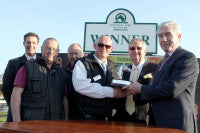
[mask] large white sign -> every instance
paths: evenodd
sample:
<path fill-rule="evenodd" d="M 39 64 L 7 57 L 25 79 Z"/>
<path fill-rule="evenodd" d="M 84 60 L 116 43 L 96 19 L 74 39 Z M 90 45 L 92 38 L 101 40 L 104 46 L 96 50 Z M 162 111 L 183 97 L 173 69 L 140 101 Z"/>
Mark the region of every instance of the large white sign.
<path fill-rule="evenodd" d="M 98 37 L 102 35 L 108 35 L 112 40 L 114 49 L 112 53 L 121 54 L 129 53 L 128 52 L 128 48 L 129 42 L 134 38 L 140 37 L 146 44 L 147 48 L 147 54 L 157 54 L 157 37 L 156 33 L 157 27 L 157 23 L 136 23 L 135 19 L 132 13 L 129 11 L 125 9 L 119 8 L 120 9 L 113 10 L 108 16 L 106 20 L 106 22 L 86 22 L 85 24 L 84 45 L 84 52 L 90 52 L 94 51 L 93 45 Z"/>

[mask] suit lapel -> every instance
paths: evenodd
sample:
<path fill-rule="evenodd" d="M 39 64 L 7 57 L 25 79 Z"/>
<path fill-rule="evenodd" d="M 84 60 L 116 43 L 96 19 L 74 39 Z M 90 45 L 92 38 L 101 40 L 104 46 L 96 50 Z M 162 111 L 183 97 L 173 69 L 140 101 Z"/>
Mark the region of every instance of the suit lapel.
<path fill-rule="evenodd" d="M 125 71 L 123 71 L 122 79 L 125 80 L 129 81 L 130 76 L 131 72 Z M 131 65 L 129 66 L 128 66 L 132 71 L 132 65 Z"/>
<path fill-rule="evenodd" d="M 148 69 L 149 69 L 147 65 L 148 65 L 148 62 L 145 62 L 142 68 L 141 72 L 139 76 L 138 81 L 139 82 L 144 78 L 142 77 L 148 73 Z M 130 73 L 125 72 L 123 75 L 123 79 L 125 80 L 129 80 L 130 76 L 131 73 L 129 72 Z M 132 65 L 131 65 L 129 66 L 128 66 L 132 71 Z"/>
<path fill-rule="evenodd" d="M 142 70 L 138 79 L 138 81 L 143 78 L 143 76 L 147 73 L 147 69 L 149 68 L 146 67 L 148 63 L 146 61 L 143 66 Z M 128 80 L 129 80 L 130 76 L 131 73 L 129 72 L 127 73 L 126 71 L 123 75 L 123 79 Z M 132 65 L 131 65 L 129 66 L 128 66 L 132 71 Z"/>
<path fill-rule="evenodd" d="M 20 63 L 22 63 L 26 61 L 27 59 L 25 55 L 25 54 L 19 58 Z"/>
<path fill-rule="evenodd" d="M 25 53 L 22 57 L 21 55 L 21 60 L 27 60 L 26 55 L 25 57 Z"/>
<path fill-rule="evenodd" d="M 167 72 L 167 68 L 169 68 L 174 61 L 178 56 L 178 55 L 182 49 L 180 46 L 179 46 L 173 54 L 172 54 L 164 65 L 162 69 L 159 71 L 159 66 L 160 68 L 161 63 L 159 64 L 157 68 L 155 73 L 155 77 L 156 77 L 154 81 L 157 82 L 157 81 L 166 70 Z"/>
<path fill-rule="evenodd" d="M 138 81 L 142 79 L 143 77 L 147 72 L 148 67 L 147 69 L 146 66 L 146 65 L 149 63 L 145 62 L 142 68 L 141 72 L 139 76 Z"/>
<path fill-rule="evenodd" d="M 155 70 L 154 74 L 153 83 L 155 83 L 157 81 L 159 73 L 159 69 L 161 64 L 160 62 Z"/>

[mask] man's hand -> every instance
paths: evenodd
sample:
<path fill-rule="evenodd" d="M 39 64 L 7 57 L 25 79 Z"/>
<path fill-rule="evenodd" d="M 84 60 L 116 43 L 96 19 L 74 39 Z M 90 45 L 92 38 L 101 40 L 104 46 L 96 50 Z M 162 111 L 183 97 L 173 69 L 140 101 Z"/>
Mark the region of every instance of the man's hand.
<path fill-rule="evenodd" d="M 140 93 L 141 93 L 141 86 L 143 85 L 137 82 L 135 82 L 127 86 L 124 86 L 122 89 L 124 93 L 126 96 L 133 95 Z"/>
<path fill-rule="evenodd" d="M 125 97 L 125 93 L 120 89 L 122 88 L 115 87 L 114 89 L 113 87 L 114 93 L 113 95 L 115 95 L 112 97 L 116 98 L 120 98 Z"/>
<path fill-rule="evenodd" d="M 198 106 L 199 105 L 195 104 L 195 110 L 196 118 L 198 121 Z"/>

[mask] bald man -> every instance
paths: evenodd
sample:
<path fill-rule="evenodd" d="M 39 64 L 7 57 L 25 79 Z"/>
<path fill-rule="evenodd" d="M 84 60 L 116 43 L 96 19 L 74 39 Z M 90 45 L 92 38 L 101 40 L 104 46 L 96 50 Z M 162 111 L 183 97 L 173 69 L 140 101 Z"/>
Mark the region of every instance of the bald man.
<path fill-rule="evenodd" d="M 121 90 L 119 90 L 116 88 L 110 87 L 110 86 L 112 79 L 117 78 L 117 76 L 115 72 L 115 64 L 108 59 L 107 60 L 108 55 L 112 52 L 113 49 L 112 44 L 112 40 L 107 36 L 100 36 L 93 45 L 95 52 L 88 55 L 88 56 L 81 58 L 76 63 L 73 70 L 72 79 L 75 90 L 78 92 L 78 100 L 79 110 L 81 111 L 81 115 L 82 119 L 93 120 L 104 120 L 111 119 L 115 101 L 116 100 L 112 98 L 116 98 L 121 97 L 122 93 L 123 94 Z"/>
<path fill-rule="evenodd" d="M 64 119 L 64 111 L 63 104 L 65 85 L 66 79 L 66 75 L 65 71 L 58 66 L 55 61 L 57 56 L 59 52 L 59 45 L 57 40 L 53 38 L 47 38 L 43 43 L 41 50 L 41 58 L 37 58 L 36 61 L 27 61 L 18 71 L 14 82 L 14 86 L 13 91 L 11 97 L 11 109 L 14 122 L 20 121 L 35 120 L 59 120 Z"/>
<path fill-rule="evenodd" d="M 71 44 L 68 48 L 68 58 L 69 62 L 65 67 L 64 69 L 67 73 L 67 90 L 65 90 L 65 95 L 67 96 L 68 102 L 68 108 L 69 106 L 68 114 L 68 118 L 71 119 L 80 119 L 80 111 L 76 108 L 78 108 L 77 101 L 77 93 L 74 89 L 72 82 L 72 73 L 74 66 L 74 62 L 75 64 L 76 60 L 84 56 L 82 49 L 82 48 L 78 43 L 75 43 Z M 66 103 L 65 106 L 67 106 Z"/>

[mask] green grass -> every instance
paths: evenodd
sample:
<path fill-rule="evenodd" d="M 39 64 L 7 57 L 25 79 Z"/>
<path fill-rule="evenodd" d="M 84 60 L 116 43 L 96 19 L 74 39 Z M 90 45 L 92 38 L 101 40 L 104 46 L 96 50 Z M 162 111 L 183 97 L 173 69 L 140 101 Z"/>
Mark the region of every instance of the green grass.
<path fill-rule="evenodd" d="M 6 122 L 7 114 L 7 112 L 0 112 L 0 123 Z"/>

